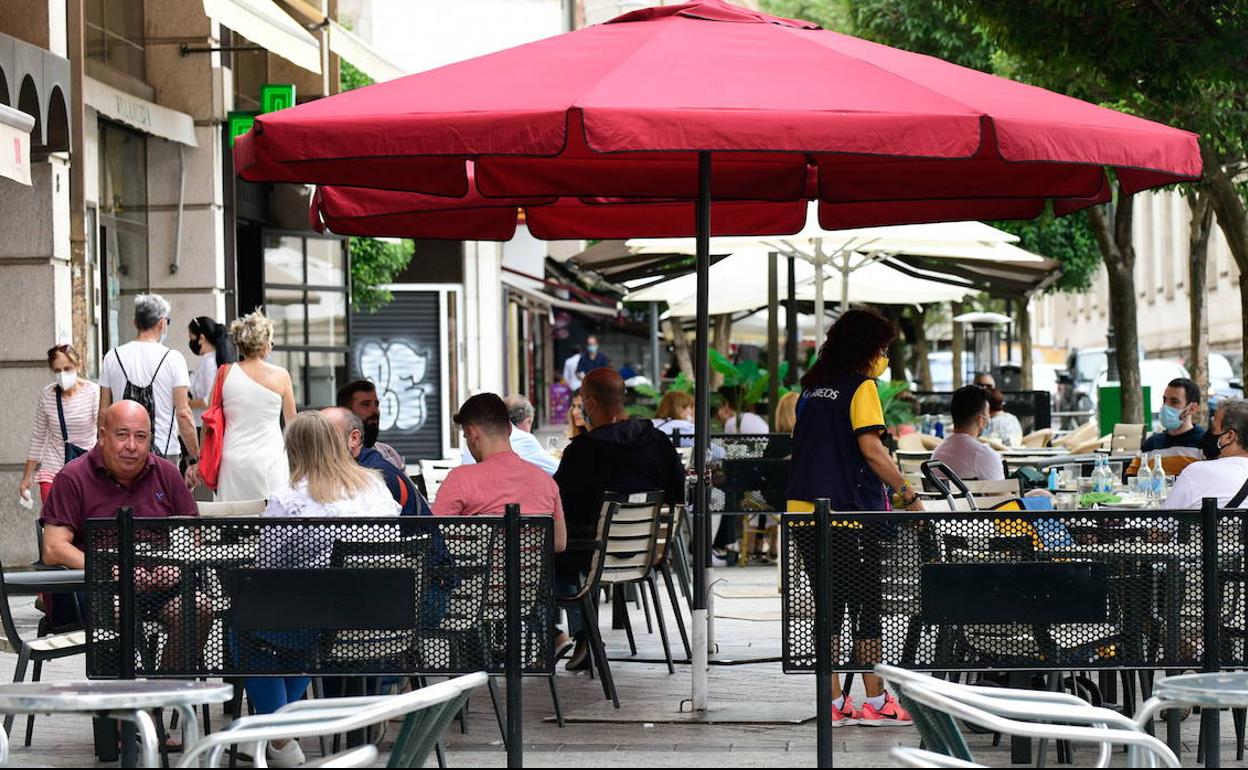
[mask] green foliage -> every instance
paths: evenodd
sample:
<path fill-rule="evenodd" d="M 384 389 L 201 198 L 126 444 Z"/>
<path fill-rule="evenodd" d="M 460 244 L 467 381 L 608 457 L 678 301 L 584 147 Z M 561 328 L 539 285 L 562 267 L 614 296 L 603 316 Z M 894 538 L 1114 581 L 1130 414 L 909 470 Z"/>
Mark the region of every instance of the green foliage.
<path fill-rule="evenodd" d="M 374 80 L 346 60 L 340 58 L 340 91 L 344 92 L 367 86 L 374 84 Z"/>
<path fill-rule="evenodd" d="M 914 405 L 912 401 L 900 398 L 902 394 L 909 390 L 910 384 L 904 381 L 897 381 L 889 382 L 882 379 L 877 381 L 877 385 L 886 427 L 893 427 L 899 425 L 913 423 L 915 418 Z"/>
<path fill-rule="evenodd" d="M 1101 253 L 1085 212 L 1077 212 L 1059 219 L 1047 213 L 1037 220 L 991 222 L 992 225 L 1020 237 L 1019 247 L 1062 263 L 1063 274 L 1048 290 L 1082 292 L 1090 289 L 1101 261 Z"/>
<path fill-rule="evenodd" d="M 408 239 L 393 243 L 372 238 L 352 237 L 349 241 L 351 260 L 352 303 L 353 309 L 372 312 L 391 301 L 393 295 L 381 286 L 392 283 L 395 277 L 407 267 L 414 253 L 414 243 Z"/>
<path fill-rule="evenodd" d="M 771 375 L 769 371 L 761 369 L 756 361 L 744 361 L 739 364 L 734 364 L 718 350 L 711 348 L 709 352 L 711 369 L 723 376 L 723 387 L 738 388 L 741 394 L 739 407 L 745 408 L 759 402 L 767 395 Z M 781 362 L 779 369 L 781 381 L 787 375 L 788 367 L 787 362 Z M 777 392 L 780 397 L 795 389 L 780 385 Z"/>

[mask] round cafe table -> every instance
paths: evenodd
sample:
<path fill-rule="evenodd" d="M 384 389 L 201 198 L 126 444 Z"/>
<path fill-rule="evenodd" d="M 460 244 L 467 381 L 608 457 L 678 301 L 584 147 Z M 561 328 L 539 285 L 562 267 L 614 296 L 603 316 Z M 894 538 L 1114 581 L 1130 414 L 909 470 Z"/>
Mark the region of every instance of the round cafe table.
<path fill-rule="evenodd" d="M 1219 708 L 1248 708 L 1248 672 L 1212 672 L 1173 676 L 1158 680 L 1154 684 L 1153 695 L 1142 707 L 1137 717 L 1137 723 L 1146 725 L 1157 711 L 1184 706 L 1202 706 L 1202 738 L 1204 745 L 1205 767 L 1220 767 L 1219 736 Z"/>
<path fill-rule="evenodd" d="M 0 685 L 0 714 L 21 714 L 84 713 L 132 723 L 138 731 L 142 746 L 141 767 L 160 767 L 156 726 L 147 711 L 159 708 L 173 708 L 179 712 L 183 721 L 183 744 L 188 750 L 200 738 L 195 707 L 202 704 L 223 703 L 233 698 L 234 688 L 228 684 L 175 680 L 112 680 L 102 681 L 31 682 Z M 133 750 L 123 745 L 122 767 L 134 767 Z M 0 761 L 7 761 L 7 741 L 0 748 Z"/>

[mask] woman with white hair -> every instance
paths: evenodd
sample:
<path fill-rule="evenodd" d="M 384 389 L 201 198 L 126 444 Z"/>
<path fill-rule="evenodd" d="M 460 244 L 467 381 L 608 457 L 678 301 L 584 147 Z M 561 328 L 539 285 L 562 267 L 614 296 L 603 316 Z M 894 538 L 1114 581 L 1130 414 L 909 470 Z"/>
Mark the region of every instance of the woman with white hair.
<path fill-rule="evenodd" d="M 288 424 L 294 419 L 296 410 L 291 377 L 286 370 L 264 360 L 272 353 L 273 322 L 257 310 L 230 323 L 230 337 L 239 359 L 238 363 L 221 368 L 217 376 L 221 381 L 221 403 L 225 416 L 225 427 L 216 498 L 224 502 L 268 499 L 289 482 L 289 469 L 280 420 Z"/>

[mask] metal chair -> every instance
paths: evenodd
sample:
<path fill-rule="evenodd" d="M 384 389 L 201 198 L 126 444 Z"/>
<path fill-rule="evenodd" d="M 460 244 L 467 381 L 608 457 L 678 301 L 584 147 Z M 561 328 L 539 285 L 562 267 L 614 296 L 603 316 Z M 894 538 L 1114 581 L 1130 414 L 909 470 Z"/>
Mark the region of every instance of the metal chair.
<path fill-rule="evenodd" d="M 219 767 L 226 750 L 230 745 L 254 745 L 255 756 L 263 756 L 268 743 L 274 740 L 328 736 L 360 730 L 404 715 L 404 722 L 387 761 L 387 767 L 422 767 L 445 729 L 473 690 L 485 684 L 488 677 L 481 671 L 397 696 L 381 696 L 300 701 L 289 705 L 272 714 L 239 718 L 221 731 L 209 735 L 187 750 L 177 767 L 197 767 L 206 755 L 208 767 Z M 352 751 L 347 753 L 353 763 L 359 760 Z"/>
<path fill-rule="evenodd" d="M 895 747 L 890 752 L 890 756 L 899 767 L 918 768 L 981 768 L 987 766 L 966 761 L 945 755 L 917 748 L 907 747 Z"/>
<path fill-rule="evenodd" d="M 874 671 L 889 684 L 912 715 L 927 746 L 934 751 L 968 762 L 972 759 L 955 720 L 959 719 L 990 731 L 1007 735 L 1048 740 L 1093 743 L 1100 747 L 1096 767 L 1108 767 L 1114 744 L 1128 747 L 1127 765 L 1153 767 L 1157 761 L 1168 767 L 1180 767 L 1178 759 L 1163 742 L 1148 734 L 1132 719 L 1112 710 L 1090 706 L 1075 696 L 1054 692 L 996 688 L 977 688 L 936 679 L 927 675 L 879 664 Z"/>
<path fill-rule="evenodd" d="M 43 662 L 85 653 L 87 648 L 85 630 L 77 630 L 65 633 L 56 633 L 27 640 L 22 638 L 14 621 L 8 595 L 13 575 L 1 573 L 4 577 L 0 581 L 0 621 L 4 634 L 0 639 L 0 651 L 17 654 L 13 683 L 25 682 L 27 666 L 33 662 L 32 681 L 40 681 Z M 27 715 L 24 745 L 30 746 L 32 737 L 35 714 Z M 3 728 L 6 735 L 10 734 L 15 717 L 11 714 L 4 717 Z M 65 594 L 61 597 L 68 601 L 74 601 L 73 595 Z M 20 573 L 38 578 L 39 573 Z"/>
<path fill-rule="evenodd" d="M 1141 424 L 1125 424 L 1119 423 L 1114 426 L 1110 446 L 1111 453 L 1117 454 L 1138 452 L 1141 447 L 1145 433 L 1145 426 Z"/>
<path fill-rule="evenodd" d="M 202 517 L 250 517 L 262 515 L 267 507 L 267 500 L 250 500 L 248 501 L 224 502 L 212 502 L 202 501 L 197 503 L 198 514 Z"/>

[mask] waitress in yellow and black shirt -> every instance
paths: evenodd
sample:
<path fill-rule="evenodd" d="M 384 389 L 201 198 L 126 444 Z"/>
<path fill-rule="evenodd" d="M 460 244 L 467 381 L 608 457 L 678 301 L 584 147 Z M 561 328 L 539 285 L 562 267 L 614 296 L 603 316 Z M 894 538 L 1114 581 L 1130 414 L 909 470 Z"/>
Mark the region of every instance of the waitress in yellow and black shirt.
<path fill-rule="evenodd" d="M 787 494 L 789 512 L 812 512 L 816 498 L 829 498 L 834 512 L 881 511 L 890 507 L 918 511 L 924 508 L 891 459 L 881 437 L 886 429 L 875 379 L 888 370 L 887 350 L 899 334 L 895 324 L 871 309 L 853 309 L 843 313 L 830 330 L 816 362 L 801 380 L 802 392 L 797 407 L 790 481 Z M 855 662 L 866 664 L 880 662 L 882 649 L 881 540 L 883 534 L 877 527 L 866 527 L 849 516 L 833 522 L 831 571 L 834 657 L 838 656 L 843 622 L 847 609 L 851 618 Z M 884 688 L 879 677 L 869 674 L 863 677 L 867 698 L 859 710 L 847 693 L 841 693 L 839 677 L 832 676 L 833 727 L 860 724 L 864 726 L 909 725 L 912 718 Z M 813 551 L 804 560 L 813 565 Z M 895 491 L 888 498 L 886 487 Z"/>

